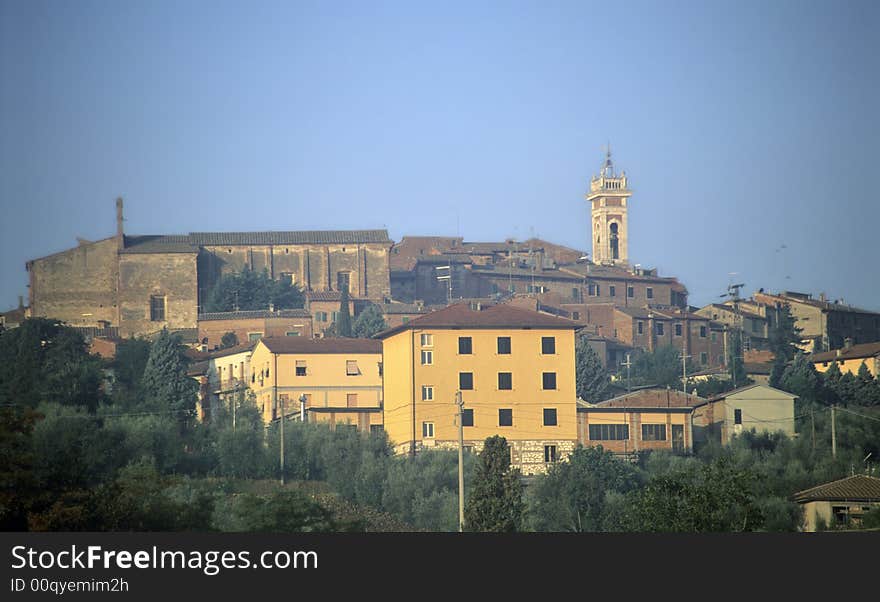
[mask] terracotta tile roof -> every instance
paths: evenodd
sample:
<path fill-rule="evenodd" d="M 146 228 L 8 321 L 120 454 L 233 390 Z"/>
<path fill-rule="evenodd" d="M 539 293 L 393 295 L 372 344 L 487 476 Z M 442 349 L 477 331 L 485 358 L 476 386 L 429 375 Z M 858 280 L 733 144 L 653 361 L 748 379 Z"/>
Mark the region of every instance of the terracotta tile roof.
<path fill-rule="evenodd" d="M 411 328 L 470 328 L 511 329 L 526 328 L 569 329 L 576 330 L 582 326 L 575 322 L 526 309 L 518 308 L 503 304 L 495 305 L 479 310 L 471 309 L 470 303 L 459 303 L 412 320 L 400 326 L 378 333 L 375 337 L 381 339 Z"/>
<path fill-rule="evenodd" d="M 530 277 L 534 276 L 536 280 L 563 280 L 575 282 L 582 282 L 583 278 L 578 275 L 554 269 L 537 269 L 533 270 L 529 268 L 515 267 L 511 268 L 502 263 L 492 265 L 473 265 L 472 270 L 475 274 L 479 273 L 494 276 L 499 278 L 512 276 L 515 277 Z"/>
<path fill-rule="evenodd" d="M 330 301 L 341 302 L 341 291 L 306 291 L 305 296 L 308 301 Z M 352 301 L 355 298 L 350 297 Z"/>
<path fill-rule="evenodd" d="M 820 485 L 798 492 L 793 495 L 794 500 L 802 503 L 812 501 L 880 501 L 880 478 L 863 475 L 855 475 Z"/>
<path fill-rule="evenodd" d="M 678 390 L 653 388 L 631 392 L 596 404 L 589 407 L 603 408 L 691 408 L 702 403 L 706 399 L 690 394 L 686 394 Z"/>
<path fill-rule="evenodd" d="M 208 352 L 208 358 L 213 359 L 223 357 L 253 350 L 256 345 L 257 341 L 248 341 L 248 342 L 223 349 Z"/>
<path fill-rule="evenodd" d="M 308 318 L 311 314 L 307 311 L 303 309 L 285 309 L 272 312 L 268 310 L 250 310 L 226 312 L 217 312 L 198 314 L 198 321 L 231 320 L 265 318 Z"/>
<path fill-rule="evenodd" d="M 305 354 L 313 354 L 317 353 L 334 354 L 379 354 L 383 351 L 381 342 L 373 339 L 351 338 L 333 338 L 311 339 L 300 337 L 265 337 L 260 340 L 272 353 Z"/>
<path fill-rule="evenodd" d="M 772 370 L 772 363 L 752 362 L 744 362 L 743 364 L 744 370 L 746 374 L 769 375 Z"/>
<path fill-rule="evenodd" d="M 821 362 L 842 361 L 850 359 L 870 358 L 880 355 L 880 341 L 877 342 L 852 345 L 851 347 L 813 354 L 809 357 L 812 362 Z"/>

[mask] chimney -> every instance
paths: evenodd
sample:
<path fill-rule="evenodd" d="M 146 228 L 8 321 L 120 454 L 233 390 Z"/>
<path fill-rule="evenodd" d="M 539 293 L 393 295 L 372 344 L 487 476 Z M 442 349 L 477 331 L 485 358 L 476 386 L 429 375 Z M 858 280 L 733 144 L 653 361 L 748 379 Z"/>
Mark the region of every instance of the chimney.
<path fill-rule="evenodd" d="M 851 337 L 847 337 L 845 338 L 844 339 L 844 349 L 849 349 L 853 346 L 853 342 Z"/>
<path fill-rule="evenodd" d="M 826 294 L 824 292 L 820 292 L 819 296 L 819 300 L 823 302 L 826 302 L 827 300 Z"/>
<path fill-rule="evenodd" d="M 269 311 L 270 313 L 274 313 L 275 311 L 274 304 L 270 302 L 269 305 Z"/>
<path fill-rule="evenodd" d="M 116 199 L 116 211 L 117 233 L 117 239 L 118 249 L 120 250 L 124 249 L 124 240 L 123 217 L 123 200 L 121 196 Z"/>

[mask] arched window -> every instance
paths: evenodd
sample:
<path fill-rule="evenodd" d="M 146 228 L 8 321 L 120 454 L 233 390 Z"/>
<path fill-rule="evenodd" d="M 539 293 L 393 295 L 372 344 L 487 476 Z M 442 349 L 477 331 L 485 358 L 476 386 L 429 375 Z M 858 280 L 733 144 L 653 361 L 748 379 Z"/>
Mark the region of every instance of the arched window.
<path fill-rule="evenodd" d="M 618 223 L 611 223 L 609 228 L 610 232 L 610 238 L 611 258 L 617 260 L 615 259 L 619 259 Z"/>

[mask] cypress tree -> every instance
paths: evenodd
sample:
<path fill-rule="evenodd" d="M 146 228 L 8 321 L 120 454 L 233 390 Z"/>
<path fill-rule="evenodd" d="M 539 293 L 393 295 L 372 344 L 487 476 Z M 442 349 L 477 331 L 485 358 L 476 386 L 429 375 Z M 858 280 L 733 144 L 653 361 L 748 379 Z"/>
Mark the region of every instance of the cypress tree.
<path fill-rule="evenodd" d="M 142 387 L 146 405 L 150 410 L 182 412 L 194 410 L 198 386 L 195 380 L 186 375 L 188 361 L 184 355 L 179 336 L 171 334 L 164 328 L 158 338 L 153 342 L 142 380 Z"/>
<path fill-rule="evenodd" d="M 472 490 L 466 504 L 465 513 L 465 526 L 468 531 L 493 532 L 513 532 L 520 529 L 524 513 L 523 490 L 519 470 L 510 468 L 510 450 L 505 438 L 496 435 L 486 439 L 484 449 L 479 455 Z"/>
<path fill-rule="evenodd" d="M 343 286 L 341 295 L 340 308 L 336 324 L 336 336 L 343 337 L 352 338 L 352 325 L 349 307 L 350 300 L 347 286 Z"/>

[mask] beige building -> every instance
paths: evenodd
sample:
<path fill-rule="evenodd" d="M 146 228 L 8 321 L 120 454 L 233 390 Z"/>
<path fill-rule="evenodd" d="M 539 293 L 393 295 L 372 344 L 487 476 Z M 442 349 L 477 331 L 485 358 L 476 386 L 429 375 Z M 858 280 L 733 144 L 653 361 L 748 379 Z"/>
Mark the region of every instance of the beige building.
<path fill-rule="evenodd" d="M 692 416 L 695 406 L 706 400 L 676 390 L 653 388 L 636 391 L 594 404 L 578 402 L 578 441 L 585 446 L 600 446 L 617 454 L 625 456 L 646 450 L 667 450 L 677 453 L 692 453 L 694 438 L 692 427 Z"/>
<path fill-rule="evenodd" d="M 873 509 L 880 507 L 880 478 L 863 475 L 855 475 L 814 487 L 794 494 L 793 499 L 800 504 L 803 510 L 802 531 L 812 532 L 823 529 L 851 528 L 860 526 L 863 515 Z"/>
<path fill-rule="evenodd" d="M 282 416 L 305 416 L 307 421 L 326 422 L 333 428 L 346 424 L 361 431 L 381 430 L 382 420 L 382 344 L 377 340 L 340 338 L 306 339 L 299 337 L 262 338 L 255 347 L 251 361 L 250 387 L 255 393 L 257 405 L 267 423 Z"/>
<path fill-rule="evenodd" d="M 694 439 L 698 443 L 714 439 L 724 445 L 728 444 L 733 436 L 753 429 L 758 433 L 773 433 L 780 431 L 790 437 L 795 436 L 794 409 L 795 395 L 761 384 L 752 384 L 710 398 L 695 404 L 693 418 Z"/>
<path fill-rule="evenodd" d="M 591 205 L 591 235 L 594 263 L 605 265 L 628 265 L 628 246 L 627 202 L 632 193 L 629 189 L 625 172 L 618 174 L 614 171 L 609 145 L 604 163 L 598 175 L 591 179 L 589 192 L 584 196 Z"/>
<path fill-rule="evenodd" d="M 821 353 L 817 353 L 810 356 L 810 360 L 818 372 L 826 372 L 832 364 L 837 363 L 841 373 L 851 373 L 856 376 L 863 362 L 874 377 L 880 376 L 880 342 L 854 345 L 846 344 L 843 348 Z"/>

